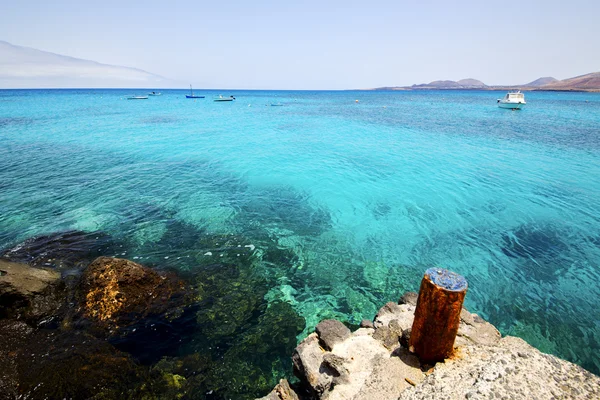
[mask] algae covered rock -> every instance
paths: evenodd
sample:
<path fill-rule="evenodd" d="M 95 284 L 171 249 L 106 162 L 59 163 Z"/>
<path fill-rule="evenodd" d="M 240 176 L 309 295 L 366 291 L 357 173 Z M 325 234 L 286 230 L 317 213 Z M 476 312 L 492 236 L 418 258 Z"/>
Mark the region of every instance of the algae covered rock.
<path fill-rule="evenodd" d="M 247 324 L 259 309 L 265 305 L 264 297 L 267 292 L 267 287 L 265 281 L 251 275 L 247 269 L 242 269 L 233 264 L 220 263 L 207 265 L 197 275 L 197 300 L 199 304 L 199 310 L 197 314 L 197 321 L 208 339 L 213 340 L 232 335 Z"/>
<path fill-rule="evenodd" d="M 296 345 L 296 336 L 304 329 L 305 323 L 304 319 L 298 315 L 288 303 L 282 302 L 277 302 L 269 305 L 251 328 L 239 334 L 234 343 L 224 354 L 221 361 L 213 364 L 208 374 L 211 382 L 211 389 L 222 398 L 251 399 L 269 391 L 276 384 L 278 380 L 291 372 L 291 363 L 289 356 Z"/>
<path fill-rule="evenodd" d="M 185 304 L 186 288 L 185 283 L 173 275 L 161 274 L 151 269 L 128 260 L 108 257 L 99 257 L 91 263 L 82 276 L 78 296 L 83 316 L 91 321 L 97 328 L 107 331 L 128 326 L 137 322 L 151 315 L 163 315 L 168 318 L 170 312 Z"/>

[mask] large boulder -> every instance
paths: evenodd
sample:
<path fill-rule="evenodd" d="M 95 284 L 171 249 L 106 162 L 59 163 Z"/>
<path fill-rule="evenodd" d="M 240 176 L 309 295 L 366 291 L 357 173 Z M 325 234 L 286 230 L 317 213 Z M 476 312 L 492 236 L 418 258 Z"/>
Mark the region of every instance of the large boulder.
<path fill-rule="evenodd" d="M 168 319 L 176 319 L 182 312 L 181 307 L 185 305 L 187 290 L 185 283 L 173 275 L 159 273 L 149 268 L 125 259 L 106 257 L 99 257 L 90 264 L 83 274 L 78 290 L 78 298 L 82 316 L 91 321 L 94 327 L 109 333 L 134 324 L 149 316 L 161 316 Z"/>
<path fill-rule="evenodd" d="M 23 318 L 35 322 L 54 313 L 61 306 L 63 299 L 60 295 L 62 287 L 60 283 L 60 273 L 49 269 L 31 267 L 28 265 L 0 260 L 0 318 Z"/>

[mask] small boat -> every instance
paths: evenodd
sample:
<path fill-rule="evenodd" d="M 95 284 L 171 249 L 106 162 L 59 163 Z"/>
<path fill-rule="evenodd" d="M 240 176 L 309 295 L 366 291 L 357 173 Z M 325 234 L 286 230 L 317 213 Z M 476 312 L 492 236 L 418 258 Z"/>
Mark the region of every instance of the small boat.
<path fill-rule="evenodd" d="M 128 96 L 127 99 L 130 100 L 135 100 L 148 99 L 148 96 Z"/>
<path fill-rule="evenodd" d="M 190 95 L 186 95 L 186 98 L 205 98 L 205 96 L 202 96 L 194 95 L 192 88 L 192 85 L 190 85 Z"/>
<path fill-rule="evenodd" d="M 235 100 L 235 97 L 233 96 L 228 97 L 224 97 L 221 95 L 219 95 L 219 97 L 214 98 L 214 101 L 217 102 L 231 101 Z"/>
<path fill-rule="evenodd" d="M 279 103 L 273 103 L 269 105 L 272 107 L 280 107 L 284 105 L 280 103 Z"/>
<path fill-rule="evenodd" d="M 499 107 L 504 108 L 516 110 L 517 109 L 521 109 L 526 104 L 524 94 L 519 91 L 511 92 L 507 93 L 503 99 L 498 99 L 497 102 Z"/>
<path fill-rule="evenodd" d="M 147 94 L 150 96 L 161 96 L 161 93 L 159 92 L 154 92 L 154 91 Z"/>

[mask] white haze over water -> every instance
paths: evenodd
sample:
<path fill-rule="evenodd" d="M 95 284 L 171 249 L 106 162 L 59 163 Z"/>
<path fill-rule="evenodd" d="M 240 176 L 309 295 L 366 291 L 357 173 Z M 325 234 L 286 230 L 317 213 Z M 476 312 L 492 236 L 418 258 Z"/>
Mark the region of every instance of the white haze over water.
<path fill-rule="evenodd" d="M 15 46 L 6 42 L 0 41 L 0 88 L 59 88 L 64 87 L 73 88 L 116 87 L 141 88 L 164 87 L 173 86 L 173 82 L 160 76 L 139 69 L 103 64 L 91 61 L 74 58 L 20 46 Z"/>

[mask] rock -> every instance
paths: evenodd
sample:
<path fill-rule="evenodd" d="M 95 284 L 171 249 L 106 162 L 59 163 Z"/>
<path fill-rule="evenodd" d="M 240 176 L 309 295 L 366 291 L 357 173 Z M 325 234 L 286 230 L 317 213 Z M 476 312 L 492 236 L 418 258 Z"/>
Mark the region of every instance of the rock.
<path fill-rule="evenodd" d="M 489 345 L 471 343 L 462 348 L 456 356 L 442 363 L 438 363 L 422 384 L 409 388 L 400 394 L 399 400 L 428 399 L 503 398 L 534 398 L 543 399 L 558 398 L 583 399 L 600 398 L 600 378 L 571 363 L 540 352 L 521 339 L 509 336 Z"/>
<path fill-rule="evenodd" d="M 350 336 L 350 330 L 344 325 L 340 321 L 334 320 L 323 320 L 316 326 L 315 330 L 318 335 L 320 342 L 324 349 L 331 351 L 336 344 L 344 340 Z"/>
<path fill-rule="evenodd" d="M 299 400 L 299 397 L 289 385 L 288 381 L 285 379 L 281 379 L 277 386 L 266 396 L 256 400 Z"/>
<path fill-rule="evenodd" d="M 403 331 L 393 329 L 387 326 L 383 326 L 375 330 L 373 338 L 377 340 L 383 344 L 387 349 L 392 350 L 396 348 L 399 344 L 399 338 Z M 397 320 L 393 320 L 392 322 L 395 322 L 395 325 L 397 325 Z"/>
<path fill-rule="evenodd" d="M 400 298 L 398 302 L 398 304 L 404 304 L 411 305 L 416 307 L 418 298 L 418 293 L 414 292 L 405 292 Z"/>
<path fill-rule="evenodd" d="M 577 399 L 600 398 L 600 378 L 575 365 L 538 351 L 521 339 L 509 336 L 502 339 L 495 328 L 478 316 L 463 309 L 461 316 L 461 326 L 454 353 L 451 357 L 432 366 L 425 365 L 405 347 L 396 345 L 392 352 L 391 338 L 400 334 L 402 342 L 407 344 L 411 329 L 402 329 L 410 320 L 415 307 L 407 304 L 397 305 L 388 302 L 380 311 L 375 319 L 376 328 L 360 328 L 345 339 L 336 343 L 330 351 L 325 351 L 320 347 L 317 335 L 313 333 L 298 346 L 294 354 L 295 371 L 301 382 L 312 389 L 312 398 L 323 400 L 350 400 L 371 399 L 386 400 L 490 398 L 573 398 Z"/>
<path fill-rule="evenodd" d="M 25 263 L 33 267 L 43 268 L 41 267 L 60 269 L 79 267 L 83 268 L 100 255 L 114 254 L 120 249 L 109 236 L 101 232 L 67 231 L 29 239 L 6 251 L 0 256 L 3 260 Z"/>
<path fill-rule="evenodd" d="M 348 383 L 350 379 L 349 374 L 349 370 L 345 365 L 349 360 L 332 353 L 326 353 L 323 357 L 323 362 L 321 366 L 321 371 L 332 376 L 332 388 L 342 383 Z"/>
<path fill-rule="evenodd" d="M 409 346 L 410 336 L 412 329 L 407 329 L 403 331 L 401 336 L 400 339 L 400 343 L 404 348 L 408 348 Z"/>
<path fill-rule="evenodd" d="M 379 399 L 395 399 L 402 389 L 410 385 L 405 378 L 413 382 L 421 382 L 424 378 L 417 359 L 406 351 L 402 352 L 398 345 L 399 325 L 395 322 L 390 325 L 375 330 L 368 328 L 361 328 L 342 341 L 336 343 L 330 352 L 322 351 L 316 334 L 311 334 L 297 347 L 293 357 L 296 375 L 310 387 L 315 397 L 330 400 L 378 398 Z M 374 337 L 378 332 L 384 332 L 395 337 L 395 349 L 393 353 Z"/>
<path fill-rule="evenodd" d="M 24 322 L 5 319 L 0 319 L 0 399 L 15 399 L 19 398 L 19 378 L 17 368 L 17 364 L 19 351 L 28 341 L 34 330 Z"/>
<path fill-rule="evenodd" d="M 336 346 L 332 353 L 345 361 L 343 365 L 347 371 L 347 378 L 342 382 L 334 380 L 335 386 L 329 387 L 322 398 L 330 400 L 355 399 L 367 399 L 371 398 L 384 399 L 396 399 L 401 390 L 409 384 L 405 381 L 406 376 L 416 382 L 421 382 L 424 376 L 420 369 L 406 363 L 401 357 L 394 355 L 378 341 L 368 335 L 354 335 Z"/>
<path fill-rule="evenodd" d="M 33 268 L 25 264 L 13 263 L 0 260 L 0 317 L 13 317 L 36 321 L 53 313 L 59 308 L 62 303 L 60 273 L 49 269 Z"/>
<path fill-rule="evenodd" d="M 472 314 L 463 308 L 460 315 L 461 321 L 457 335 L 455 346 L 465 345 L 469 343 L 472 343 L 484 345 L 492 345 L 496 343 L 500 340 L 501 336 L 500 332 L 491 324 L 487 322 L 477 315 L 476 314 Z"/>
<path fill-rule="evenodd" d="M 294 351 L 292 358 L 294 369 L 294 374 L 300 379 L 304 381 L 315 394 L 322 394 L 330 385 L 334 378 L 330 375 L 321 373 L 321 366 L 323 362 L 325 352 L 324 352 L 319 343 L 319 338 L 316 333 L 312 333 L 299 344 Z"/>
<path fill-rule="evenodd" d="M 399 326 L 402 331 L 412 328 L 412 324 L 414 319 L 414 314 L 415 306 L 404 304 L 399 305 L 393 302 L 389 302 L 379 310 L 374 320 L 374 325 L 376 329 L 382 326 L 388 326 L 392 320 L 396 320 Z"/>
<path fill-rule="evenodd" d="M 366 319 L 361 321 L 360 326 L 362 328 L 374 328 L 374 325 L 372 321 Z"/>
<path fill-rule="evenodd" d="M 99 257 L 90 264 L 83 274 L 78 294 L 81 311 L 84 317 L 92 321 L 93 325 L 101 330 L 108 331 L 129 326 L 150 315 L 163 315 L 168 319 L 174 319 L 178 316 L 177 307 L 185 305 L 186 286 L 182 281 L 171 275 L 164 275 L 141 265 L 128 260 L 108 257 Z"/>
<path fill-rule="evenodd" d="M 63 333 L 56 330 L 39 330 L 31 335 L 26 344 L 15 350 L 16 364 L 19 381 L 18 389 L 22 398 L 43 399 L 61 399 L 65 398 L 82 399 L 96 398 L 100 399 L 121 398 L 124 392 L 133 398 L 143 398 L 145 389 L 140 383 L 149 381 L 144 367 L 140 366 L 128 355 L 117 350 L 107 342 L 81 332 L 73 331 Z"/>
<path fill-rule="evenodd" d="M 376 316 L 374 320 L 374 324 L 375 328 L 379 328 L 383 326 L 387 326 L 392 319 L 396 319 L 397 314 L 399 314 L 400 310 L 399 305 L 393 302 L 388 302 L 380 309 Z"/>
<path fill-rule="evenodd" d="M 0 259 L 0 271 L 3 271 L 0 275 L 0 294 L 10 296 L 30 297 L 34 295 L 42 293 L 50 284 L 54 283 L 60 278 L 60 274 L 49 269 L 33 268 L 25 264 L 21 264 L 2 261 Z"/>

